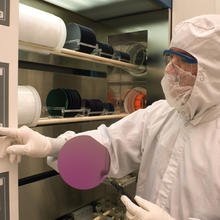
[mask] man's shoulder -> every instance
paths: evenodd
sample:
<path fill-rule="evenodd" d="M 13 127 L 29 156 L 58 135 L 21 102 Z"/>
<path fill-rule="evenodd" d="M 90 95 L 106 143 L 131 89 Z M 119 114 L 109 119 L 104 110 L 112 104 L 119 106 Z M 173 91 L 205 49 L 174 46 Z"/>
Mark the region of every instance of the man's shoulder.
<path fill-rule="evenodd" d="M 150 105 L 146 108 L 146 113 L 149 117 L 150 114 L 151 119 L 154 120 L 158 121 L 159 120 L 164 119 L 173 115 L 178 115 L 178 113 L 175 108 L 171 107 L 166 100 L 162 99 L 164 100 L 160 100 L 156 101 Z"/>
<path fill-rule="evenodd" d="M 176 110 L 172 107 L 171 107 L 165 99 L 161 99 L 161 100 L 156 101 L 152 103 L 152 104 L 147 107 L 148 110 L 160 110 L 158 111 L 162 110 L 171 111 Z"/>

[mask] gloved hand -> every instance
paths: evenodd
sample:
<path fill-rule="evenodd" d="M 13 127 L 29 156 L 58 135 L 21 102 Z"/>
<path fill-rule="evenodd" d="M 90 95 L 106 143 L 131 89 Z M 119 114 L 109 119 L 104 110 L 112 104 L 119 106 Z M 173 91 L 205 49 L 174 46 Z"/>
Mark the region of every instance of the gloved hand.
<path fill-rule="evenodd" d="M 43 135 L 35 131 L 34 131 L 26 126 L 22 126 L 22 127 L 17 129 L 13 128 L 8 128 L 0 127 L 0 135 L 3 135 L 3 137 L 0 137 L 0 158 L 1 158 L 5 157 L 8 153 L 10 162 L 20 162 L 21 158 L 21 155 L 25 155 L 33 157 L 40 157 L 40 158 L 48 156 L 53 156 L 57 153 L 58 153 L 67 140 L 71 138 L 73 132 L 65 137 L 60 136 L 56 138 L 50 138 Z"/>
<path fill-rule="evenodd" d="M 4 158 L 8 156 L 9 157 L 9 161 L 13 163 L 14 162 L 20 163 L 19 162 L 21 161 L 21 157 L 20 155 L 10 154 L 8 155 L 6 151 L 7 147 L 13 144 L 14 140 L 12 138 L 5 136 L 4 137 L 0 137 L 0 158 Z"/>
<path fill-rule="evenodd" d="M 129 220 L 176 220 L 173 218 L 166 212 L 158 206 L 146 200 L 145 200 L 138 196 L 135 196 L 134 200 L 135 199 L 139 206 L 135 205 L 128 197 L 123 195 L 121 198 L 122 201 L 126 207 L 127 210 L 126 217 Z"/>

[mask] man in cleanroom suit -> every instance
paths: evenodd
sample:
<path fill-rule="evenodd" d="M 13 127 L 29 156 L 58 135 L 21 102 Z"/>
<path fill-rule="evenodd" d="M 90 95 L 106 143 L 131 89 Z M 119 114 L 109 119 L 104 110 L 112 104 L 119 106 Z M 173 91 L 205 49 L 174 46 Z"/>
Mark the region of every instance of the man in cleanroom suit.
<path fill-rule="evenodd" d="M 171 42 L 170 49 L 165 51 L 164 55 L 168 62 L 162 82 L 162 86 L 167 100 L 158 101 L 144 109 L 138 110 L 108 127 L 101 125 L 97 129 L 79 134 L 69 131 L 55 138 L 48 138 L 26 127 L 16 129 L 0 128 L 0 134 L 7 136 L 1 138 L 1 157 L 8 155 L 11 161 L 19 161 L 22 154 L 35 157 L 55 156 L 59 151 L 65 142 L 75 136 L 85 134 L 90 135 L 107 148 L 111 158 L 111 165 L 108 176 L 115 177 L 121 177 L 135 170 L 139 170 L 136 195 L 139 208 L 126 197 L 122 195 L 122 200 L 127 208 L 127 219 L 139 220 L 186 220 L 193 218 L 203 220 L 220 220 L 220 214 L 220 15 L 204 15 L 187 20 L 177 25 Z"/>

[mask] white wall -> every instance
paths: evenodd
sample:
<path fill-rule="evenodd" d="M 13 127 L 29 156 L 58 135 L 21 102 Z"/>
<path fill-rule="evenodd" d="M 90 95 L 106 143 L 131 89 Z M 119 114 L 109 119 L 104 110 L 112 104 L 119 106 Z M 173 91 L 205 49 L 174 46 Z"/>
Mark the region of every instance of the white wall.
<path fill-rule="evenodd" d="M 173 0 L 173 4 L 172 23 L 172 27 L 175 27 L 175 25 L 184 20 L 192 17 L 204 14 L 211 14 L 220 13 L 220 0 Z"/>
<path fill-rule="evenodd" d="M 8 26 L 0 25 L 0 62 L 9 63 L 9 127 L 16 127 L 17 125 L 17 83 L 18 61 L 18 0 L 11 0 L 10 3 L 10 25 Z M 5 172 L 9 172 L 9 195 L 10 217 L 11 220 L 18 220 L 18 176 L 17 165 L 10 164 L 7 159 L 0 159 L 0 173 Z"/>

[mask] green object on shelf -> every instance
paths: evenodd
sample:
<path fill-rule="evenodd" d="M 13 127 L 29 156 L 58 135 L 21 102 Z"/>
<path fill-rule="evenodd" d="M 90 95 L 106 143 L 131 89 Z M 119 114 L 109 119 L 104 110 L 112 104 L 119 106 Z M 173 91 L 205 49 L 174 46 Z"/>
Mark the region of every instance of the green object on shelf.
<path fill-rule="evenodd" d="M 54 89 L 49 92 L 46 99 L 46 105 L 48 108 L 48 113 L 53 116 L 62 116 L 62 111 L 60 110 L 53 110 L 52 107 L 61 107 L 65 109 L 68 109 L 68 97 L 65 91 L 65 89 L 59 88 L 55 89 Z"/>

